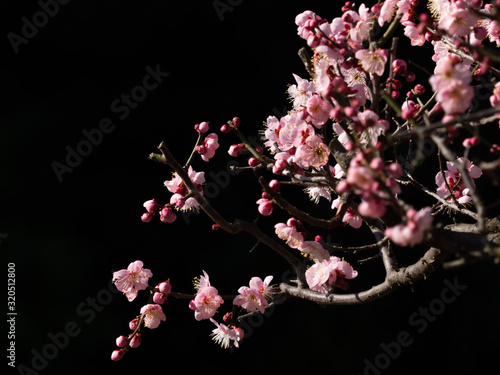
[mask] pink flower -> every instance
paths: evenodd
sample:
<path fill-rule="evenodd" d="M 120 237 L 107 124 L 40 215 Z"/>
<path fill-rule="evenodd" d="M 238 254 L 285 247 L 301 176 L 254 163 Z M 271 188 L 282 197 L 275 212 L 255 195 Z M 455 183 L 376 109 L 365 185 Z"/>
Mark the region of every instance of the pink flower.
<path fill-rule="evenodd" d="M 459 81 L 453 81 L 448 85 L 444 88 L 439 91 L 436 96 L 436 100 L 440 103 L 445 113 L 453 115 L 465 112 L 471 105 L 474 97 L 474 89 L 470 86 L 463 83 Z"/>
<path fill-rule="evenodd" d="M 165 185 L 170 192 L 184 196 L 187 194 L 187 189 L 184 184 L 181 178 L 175 172 L 173 179 L 164 182 Z M 188 171 L 188 175 L 195 186 L 196 187 L 200 186 L 205 183 L 204 172 L 197 172 L 193 170 L 192 166 L 189 166 Z M 202 191 L 199 192 L 202 193 Z"/>
<path fill-rule="evenodd" d="M 297 230 L 295 226 L 291 226 L 283 223 L 279 223 L 275 225 L 275 231 L 279 238 L 286 241 L 287 244 L 292 248 L 298 248 L 304 240 L 303 235 L 299 232 Z"/>
<path fill-rule="evenodd" d="M 143 261 L 136 261 L 129 264 L 128 268 L 123 270 L 117 271 L 113 273 L 113 282 L 119 291 L 123 292 L 129 301 L 133 301 L 136 297 L 139 290 L 143 290 L 147 288 L 148 284 L 148 279 L 152 277 L 152 272 L 148 269 L 143 269 Z"/>
<path fill-rule="evenodd" d="M 361 63 L 364 70 L 369 73 L 375 74 L 381 76 L 385 69 L 385 65 L 387 61 L 388 54 L 386 50 L 380 49 L 374 51 L 363 49 L 356 52 L 355 56 Z"/>
<path fill-rule="evenodd" d="M 183 199 L 188 193 L 188 191 L 184 183 L 176 172 L 171 180 L 165 181 L 165 185 L 170 192 L 174 193 L 170 200 L 171 205 L 175 205 L 179 199 Z M 205 182 L 204 172 L 197 172 L 193 170 L 192 166 L 189 166 L 188 171 L 188 175 L 193 183 L 195 187 L 202 196 L 203 192 L 202 186 Z M 186 199 L 184 204 L 181 210 L 186 211 L 199 206 L 199 204 L 194 197 L 189 197 L 191 198 Z"/>
<path fill-rule="evenodd" d="M 468 35 L 472 31 L 472 27 L 476 24 L 478 17 L 473 13 L 467 9 L 462 9 L 452 5 L 452 10 L 448 12 L 439 20 L 438 27 L 446 32 L 451 35 L 464 36 Z"/>
<path fill-rule="evenodd" d="M 160 213 L 160 220 L 164 223 L 171 223 L 175 221 L 177 217 L 173 209 L 167 206 L 164 206 Z"/>
<path fill-rule="evenodd" d="M 145 315 L 144 322 L 145 326 L 151 329 L 154 329 L 158 327 L 161 321 L 165 321 L 166 317 L 160 305 L 156 304 L 147 304 L 141 308 L 140 313 Z"/>
<path fill-rule="evenodd" d="M 390 22 L 392 19 L 396 11 L 396 7 L 398 0 L 388 0 L 384 1 L 380 10 L 379 19 L 378 17 L 378 22 L 380 26 L 384 26 L 385 22 Z"/>
<path fill-rule="evenodd" d="M 348 207 L 343 217 L 342 222 L 349 224 L 351 227 L 356 229 L 360 228 L 363 222 L 362 218 L 358 215 L 349 207 Z M 332 202 L 332 209 L 337 208 L 339 207 L 340 201 L 340 197 L 339 197 Z"/>
<path fill-rule="evenodd" d="M 240 347 L 238 342 L 242 339 L 244 335 L 244 331 L 240 328 L 232 326 L 227 326 L 222 323 L 217 323 L 214 319 L 210 318 L 210 321 L 215 324 L 217 328 L 213 330 L 211 335 L 213 340 L 223 348 L 226 349 L 231 346 L 231 341 L 233 341 L 235 347 Z"/>
<path fill-rule="evenodd" d="M 199 277 L 199 281 L 195 279 L 195 288 L 197 289 L 197 293 L 195 297 L 189 304 L 189 308 L 195 311 L 195 319 L 199 321 L 201 320 L 210 318 L 214 316 L 219 306 L 224 303 L 222 297 L 218 295 L 218 292 L 216 288 L 210 285 L 209 278 L 206 272 L 203 270 L 204 276 Z"/>
<path fill-rule="evenodd" d="M 307 270 L 305 274 L 308 285 L 311 290 L 326 293 L 332 290 L 336 286 L 347 287 L 347 283 L 342 279 L 352 279 L 356 277 L 358 273 L 347 263 L 332 255 L 328 260 L 324 260 L 320 262 L 317 262 Z"/>
<path fill-rule="evenodd" d="M 413 46 L 422 46 L 425 42 L 425 34 L 421 33 L 415 23 L 414 23 L 410 21 L 406 21 L 402 23 L 405 27 L 404 31 L 404 35 L 408 37 L 410 39 L 412 47 Z"/>
<path fill-rule="evenodd" d="M 463 178 L 457 167 L 456 163 L 462 163 L 467 171 L 469 175 L 472 186 L 475 186 L 473 179 L 479 178 L 482 174 L 482 170 L 478 166 L 474 165 L 466 158 L 458 158 L 456 162 L 446 162 L 447 170 L 442 173 L 440 172 L 436 173 L 435 181 L 438 187 L 436 192 L 440 197 L 450 201 L 456 200 L 459 204 L 464 204 L 468 203 L 473 199 L 469 196 L 470 192 L 463 181 Z"/>
<path fill-rule="evenodd" d="M 430 206 L 418 211 L 411 209 L 406 212 L 406 224 L 399 224 L 393 227 L 387 228 L 385 231 L 385 235 L 391 239 L 396 244 L 402 246 L 414 246 L 422 242 L 424 239 L 425 232 L 431 227 L 433 219 Z"/>
<path fill-rule="evenodd" d="M 298 159 L 298 164 L 305 168 L 313 167 L 318 168 L 322 166 L 327 164 L 330 153 L 329 149 L 324 143 L 321 137 L 315 135 L 311 135 L 306 139 L 305 144 L 300 146 L 296 151 L 295 155 Z"/>
<path fill-rule="evenodd" d="M 288 89 L 288 93 L 293 101 L 293 108 L 298 111 L 305 107 L 308 100 L 315 92 L 314 84 L 310 81 L 306 79 L 303 79 L 294 73 L 293 75 L 297 84 L 291 85 Z"/>
<path fill-rule="evenodd" d="M 218 135 L 214 133 L 209 133 L 205 138 L 199 147 L 203 150 L 203 152 L 197 151 L 200 153 L 203 160 L 208 162 L 210 158 L 212 158 L 215 154 L 216 149 L 219 147 L 218 139 Z"/>
<path fill-rule="evenodd" d="M 250 312 L 257 311 L 257 310 L 261 313 L 265 313 L 265 308 L 268 304 L 265 298 L 255 290 L 249 287 L 243 286 L 238 289 L 239 295 L 234 298 L 233 303 L 235 305 L 240 306 Z"/>
<path fill-rule="evenodd" d="M 361 216 L 372 218 L 379 218 L 385 214 L 386 210 L 386 202 L 383 200 L 374 197 L 370 197 L 360 203 L 358 207 L 358 211 Z"/>
<path fill-rule="evenodd" d="M 250 288 L 257 291 L 259 294 L 263 295 L 266 299 L 270 299 L 273 291 L 273 287 L 269 285 L 274 277 L 270 275 L 263 280 L 258 277 L 252 277 L 249 283 Z"/>
<path fill-rule="evenodd" d="M 298 250 L 299 250 L 316 262 L 321 262 L 321 261 L 329 259 L 330 255 L 328 251 L 319 243 L 315 241 L 305 241 L 300 244 Z"/>
<path fill-rule="evenodd" d="M 327 122 L 330 116 L 330 112 L 333 108 L 329 102 L 325 101 L 318 96 L 320 95 L 315 94 L 307 101 L 306 105 L 307 111 L 310 117 L 311 117 L 311 121 L 315 127 L 319 128 Z"/>

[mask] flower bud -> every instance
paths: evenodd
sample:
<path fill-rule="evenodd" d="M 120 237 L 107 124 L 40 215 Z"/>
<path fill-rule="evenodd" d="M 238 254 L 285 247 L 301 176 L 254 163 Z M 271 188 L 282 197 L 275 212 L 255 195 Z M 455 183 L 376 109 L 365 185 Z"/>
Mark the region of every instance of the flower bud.
<path fill-rule="evenodd" d="M 217 224 L 213 224 L 212 226 L 212 230 L 215 230 L 213 231 L 220 229 L 220 226 Z"/>
<path fill-rule="evenodd" d="M 153 296 L 153 301 L 158 304 L 162 304 L 166 302 L 167 298 L 167 295 L 163 294 L 164 293 L 155 292 Z"/>
<path fill-rule="evenodd" d="M 163 282 L 162 282 L 157 286 L 160 292 L 167 295 L 171 292 L 172 287 L 169 281 L 168 280 Z"/>
<path fill-rule="evenodd" d="M 407 65 L 405 61 L 401 59 L 395 59 L 392 63 L 393 72 L 396 74 L 400 74 L 404 73 L 407 69 Z"/>
<path fill-rule="evenodd" d="M 273 190 L 277 192 L 281 191 L 280 190 L 280 183 L 279 181 L 274 179 L 269 182 L 269 187 Z"/>
<path fill-rule="evenodd" d="M 286 169 L 287 165 L 287 163 L 284 159 L 280 159 L 276 161 L 273 167 L 273 173 L 278 175 L 281 174 L 284 169 Z"/>
<path fill-rule="evenodd" d="M 136 318 L 134 319 L 129 322 L 129 326 L 130 330 L 135 331 L 137 328 L 139 324 L 140 320 L 139 318 Z"/>
<path fill-rule="evenodd" d="M 245 145 L 242 143 L 238 144 L 235 144 L 231 145 L 228 151 L 229 155 L 233 156 L 234 157 L 238 157 L 242 152 L 245 148 Z"/>
<path fill-rule="evenodd" d="M 239 127 L 240 123 L 241 123 L 241 119 L 238 117 L 233 117 L 232 122 L 235 128 L 236 126 L 236 128 Z"/>
<path fill-rule="evenodd" d="M 232 127 L 230 125 L 226 124 L 225 124 L 221 126 L 220 131 L 224 133 L 228 133 L 232 131 Z"/>
<path fill-rule="evenodd" d="M 259 213 L 264 216 L 270 216 L 273 211 L 274 206 L 274 202 L 271 200 L 269 200 L 262 198 L 257 201 L 258 205 L 259 203 L 258 209 Z"/>
<path fill-rule="evenodd" d="M 152 213 L 157 211 L 159 208 L 159 206 L 155 199 L 145 201 L 143 205 L 146 209 L 148 213 Z"/>
<path fill-rule="evenodd" d="M 128 345 L 128 338 L 126 336 L 122 335 L 116 339 L 116 345 L 121 348 L 122 348 Z"/>
<path fill-rule="evenodd" d="M 293 218 L 288 219 L 287 223 L 286 224 L 291 227 L 296 227 L 302 225 L 301 221 L 297 219 L 292 217 Z"/>
<path fill-rule="evenodd" d="M 142 340 L 141 334 L 138 331 L 131 339 L 129 344 L 131 348 L 136 348 L 141 344 Z"/>
<path fill-rule="evenodd" d="M 314 240 L 316 241 L 314 242 L 318 242 L 318 243 L 323 241 L 323 237 L 320 235 L 316 235 Z"/>
<path fill-rule="evenodd" d="M 253 157 L 251 157 L 248 161 L 249 166 L 254 167 L 258 166 L 260 164 L 261 160 L 257 158 Z"/>
<path fill-rule="evenodd" d="M 144 222 L 150 222 L 152 219 L 153 215 L 151 213 L 147 212 L 145 213 L 141 216 L 141 220 Z"/>
<path fill-rule="evenodd" d="M 196 130 L 201 133 L 206 133 L 209 129 L 209 124 L 206 122 L 202 122 L 202 123 L 195 125 L 195 130 Z"/>
<path fill-rule="evenodd" d="M 175 213 L 170 207 L 166 206 L 165 205 L 160 213 L 160 220 L 164 223 L 171 223 L 176 220 L 177 217 Z"/>
<path fill-rule="evenodd" d="M 122 359 L 124 354 L 126 353 L 125 349 L 117 349 L 112 352 L 111 359 L 114 361 L 118 361 Z"/>
<path fill-rule="evenodd" d="M 337 194 L 341 194 L 349 192 L 351 189 L 351 188 L 348 182 L 344 180 L 342 180 L 338 182 L 336 187 L 335 190 Z"/>
<path fill-rule="evenodd" d="M 232 314 L 233 313 L 229 312 L 227 313 L 223 316 L 223 320 L 226 324 L 230 322 L 232 318 Z"/>

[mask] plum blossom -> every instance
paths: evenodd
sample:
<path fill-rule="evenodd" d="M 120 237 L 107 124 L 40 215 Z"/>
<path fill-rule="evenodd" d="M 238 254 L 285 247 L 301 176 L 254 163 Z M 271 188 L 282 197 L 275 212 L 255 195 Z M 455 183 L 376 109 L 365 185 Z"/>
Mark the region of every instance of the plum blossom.
<path fill-rule="evenodd" d="M 166 317 L 163 311 L 161 306 L 157 304 L 147 304 L 141 308 L 140 313 L 145 315 L 144 319 L 144 323 L 147 328 L 154 329 L 158 327 L 161 321 L 165 321 Z"/>
<path fill-rule="evenodd" d="M 328 259 L 322 260 L 321 262 L 317 262 L 307 270 L 305 274 L 308 285 L 311 290 L 326 293 L 332 290 L 336 286 L 343 288 L 347 288 L 347 284 L 344 279 L 352 279 L 356 277 L 358 273 L 347 262 L 340 260 L 337 256 L 332 256 Z"/>
<path fill-rule="evenodd" d="M 406 224 L 399 224 L 393 227 L 390 227 L 385 230 L 385 235 L 389 238 L 396 244 L 402 246 L 410 246 L 412 247 L 422 242 L 424 239 L 425 232 L 430 228 L 433 220 L 430 207 L 427 207 L 417 212 L 416 210 L 412 209 L 408 210 L 406 214 Z"/>
<path fill-rule="evenodd" d="M 297 75 L 293 74 L 295 80 L 297 84 L 290 85 L 288 89 L 288 93 L 293 100 L 293 108 L 298 111 L 299 111 L 305 107 L 307 102 L 310 98 L 315 92 L 314 83 L 306 79 L 303 79 Z"/>
<path fill-rule="evenodd" d="M 123 292 L 129 301 L 130 302 L 136 298 L 139 290 L 145 290 L 148 285 L 148 279 L 152 277 L 152 272 L 148 269 L 143 269 L 143 262 L 138 260 L 129 264 L 127 269 L 120 270 L 113 273 L 113 282 L 119 291 Z"/>
<path fill-rule="evenodd" d="M 215 133 L 209 133 L 205 138 L 199 146 L 197 146 L 197 151 L 201 156 L 203 160 L 208 162 L 210 158 L 212 158 L 215 154 L 216 149 L 219 147 L 218 139 L 218 135 Z"/>
<path fill-rule="evenodd" d="M 429 83 L 431 84 L 433 91 L 437 92 L 436 96 L 436 100 L 440 102 L 446 114 L 454 115 L 464 112 L 471 104 L 474 94 L 474 90 L 470 85 L 472 77 L 468 66 L 462 62 L 460 58 L 454 54 L 449 53 L 447 54 L 442 54 L 437 62 L 434 74 L 429 79 Z"/>
<path fill-rule="evenodd" d="M 188 190 L 181 178 L 176 172 L 173 177 L 173 178 L 164 182 L 164 184 L 170 192 L 174 193 L 170 199 L 170 203 L 174 205 L 181 199 L 183 199 L 188 194 Z M 202 186 L 205 182 L 204 172 L 197 172 L 189 165 L 188 171 L 188 175 L 195 187 L 202 196 L 203 192 Z M 189 197 L 184 201 L 184 205 L 182 207 L 178 207 L 183 211 L 187 211 L 191 209 L 199 206 L 199 204 L 194 197 Z"/>
<path fill-rule="evenodd" d="M 245 286 L 240 287 L 238 290 L 239 295 L 234 298 L 233 305 L 240 306 L 250 312 L 257 311 L 264 313 L 268 303 L 267 298 L 270 298 L 273 289 L 269 285 L 272 280 L 273 276 L 267 276 L 263 282 L 259 277 L 254 277 L 250 280 L 249 287 Z"/>
<path fill-rule="evenodd" d="M 472 30 L 478 19 L 478 18 L 475 14 L 465 7 L 461 7 L 456 4 L 460 4 L 466 5 L 464 1 L 456 2 L 451 2 L 449 7 L 443 13 L 444 7 L 441 11 L 440 19 L 438 23 L 438 27 L 443 30 L 452 35 L 456 35 L 462 37 L 468 35 Z"/>
<path fill-rule="evenodd" d="M 316 135 L 311 135 L 306 139 L 305 144 L 301 145 L 296 151 L 295 155 L 297 159 L 298 164 L 305 168 L 313 167 L 318 168 L 322 166 L 327 164 L 330 153 L 329 149 L 324 143 L 322 138 Z"/>
<path fill-rule="evenodd" d="M 383 74 L 387 60 L 388 54 L 386 50 L 380 49 L 374 51 L 363 49 L 356 52 L 355 56 L 361 63 L 364 70 L 369 73 L 375 74 L 379 76 Z"/>
<path fill-rule="evenodd" d="M 452 162 L 448 161 L 446 164 L 447 170 L 436 173 L 435 181 L 438 187 L 436 192 L 440 197 L 445 199 L 448 201 L 456 201 L 461 204 L 465 204 L 471 202 L 472 198 L 469 196 L 470 191 L 463 181 L 463 177 L 460 172 L 457 166 L 457 163 L 463 164 L 469 175 L 472 186 L 475 186 L 473 179 L 479 178 L 482 174 L 482 170 L 477 166 L 473 164 L 466 158 L 458 158 L 456 162 Z"/>
<path fill-rule="evenodd" d="M 363 222 L 362 218 L 353 211 L 351 207 L 348 207 L 342 219 L 342 222 L 346 223 L 351 226 L 351 227 L 356 229 L 360 228 Z M 338 209 L 338 208 L 340 204 L 340 197 L 339 197 L 332 202 L 332 209 Z"/>
<path fill-rule="evenodd" d="M 300 244 L 298 249 L 306 256 L 308 256 L 316 262 L 321 262 L 324 260 L 329 259 L 330 255 L 328 251 L 317 241 L 305 241 Z"/>
<path fill-rule="evenodd" d="M 291 219 L 287 221 L 287 224 L 279 223 L 275 225 L 275 231 L 279 238 L 286 241 L 287 244 L 292 248 L 298 248 L 300 244 L 304 241 L 304 236 L 296 229 L 296 225 L 297 219 Z"/>
<path fill-rule="evenodd" d="M 331 104 L 325 100 L 321 99 L 319 95 L 315 94 L 308 100 L 306 104 L 307 112 L 311 119 L 311 121 L 315 127 L 319 128 L 327 122 L 330 116 L 330 112 L 333 108 Z"/>
<path fill-rule="evenodd" d="M 223 348 L 226 349 L 231 346 L 231 341 L 233 341 L 235 347 L 239 347 L 239 342 L 243 337 L 244 333 L 243 329 L 231 325 L 227 326 L 222 323 L 218 323 L 212 318 L 209 320 L 216 325 L 216 328 L 212 331 L 211 335 L 213 340 Z"/>
<path fill-rule="evenodd" d="M 220 305 L 224 303 L 222 297 L 218 294 L 218 290 L 214 287 L 210 285 L 208 274 L 203 270 L 203 275 L 199 279 L 195 279 L 195 287 L 197 291 L 195 298 L 189 302 L 189 308 L 195 311 L 195 319 L 199 321 L 213 317 Z"/>
<path fill-rule="evenodd" d="M 329 188 L 321 186 L 313 186 L 305 189 L 304 190 L 309 196 L 312 201 L 317 204 L 322 196 L 324 198 L 329 201 L 331 200 L 331 196 Z"/>

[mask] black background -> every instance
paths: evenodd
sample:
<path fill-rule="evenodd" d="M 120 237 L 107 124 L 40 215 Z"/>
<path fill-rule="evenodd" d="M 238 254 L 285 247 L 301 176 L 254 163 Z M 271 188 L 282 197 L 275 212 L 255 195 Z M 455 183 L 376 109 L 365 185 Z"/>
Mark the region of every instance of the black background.
<path fill-rule="evenodd" d="M 263 245 L 250 252 L 256 241 L 245 234 L 234 236 L 210 230 L 211 222 L 202 213 L 167 225 L 155 218 L 149 225 L 140 221 L 143 202 L 154 197 L 165 204 L 171 196 L 162 185 L 172 174 L 168 168 L 147 159 L 163 139 L 181 162 L 186 160 L 195 141 L 194 124 L 209 120 L 213 132 L 234 116 L 241 116 L 243 134 L 256 136 L 267 116 L 283 114 L 287 106 L 286 89 L 293 80 L 292 73 L 307 76 L 296 53 L 305 43 L 296 35 L 295 16 L 308 8 L 329 19 L 341 14 L 336 2 L 234 1 L 230 10 L 218 14 L 213 2 L 147 1 L 72 1 L 60 8 L 16 54 L 7 34 L 22 34 L 23 16 L 30 20 L 41 7 L 34 1 L 4 1 L 1 6 L 2 66 L 0 73 L 2 202 L 0 221 L 2 264 L 6 282 L 8 262 L 16 263 L 16 364 L 31 368 L 38 352 L 54 357 L 39 365 L 42 374 L 80 374 L 133 373 L 143 370 L 238 373 L 294 373 L 363 374 L 367 361 L 388 364 L 384 374 L 450 373 L 469 374 L 490 367 L 498 350 L 499 316 L 498 271 L 493 265 L 480 265 L 453 272 L 438 272 L 428 280 L 367 305 L 323 308 L 306 301 L 287 301 L 262 320 L 256 320 L 238 350 L 224 351 L 210 341 L 212 322 L 196 322 L 185 300 L 169 299 L 164 306 L 167 319 L 157 330 L 143 330 L 143 344 L 116 363 L 110 360 L 117 336 L 128 333 L 128 323 L 148 299 L 145 291 L 131 304 L 109 285 L 113 272 L 140 258 L 153 273 L 152 285 L 170 277 L 175 291 L 192 293 L 192 279 L 206 269 L 220 293 L 233 293 L 253 276 L 273 275 L 277 283 L 289 277 L 288 265 Z M 240 173 L 217 191 L 211 202 L 230 219 L 237 217 L 251 220 L 258 217 L 255 202 L 261 194 L 251 174 Z M 85 138 L 81 131 L 95 129 L 104 118 L 112 119 L 115 128 L 60 181 L 53 169 L 53 162 L 65 163 L 68 146 L 75 149 Z M 142 83 L 148 65 L 170 75 L 122 120 L 110 104 Z M 447 279 L 468 287 L 420 333 L 409 317 L 439 299 Z M 237 139 L 219 132 L 221 148 L 209 164 L 196 159 L 194 169 L 206 171 L 207 181 L 217 182 L 208 172 L 226 176 L 229 158 L 225 150 Z M 413 342 L 387 363 L 380 359 L 381 343 L 394 342 L 402 331 L 407 331 Z M 361 268 L 359 278 L 352 282 L 351 289 L 367 287 L 382 269 L 374 260 Z M 78 333 L 68 339 L 56 353 L 51 352 L 51 334 L 60 337 L 69 323 Z M 360 232 L 348 228 L 330 233 L 333 242 L 356 243 Z M 264 228 L 288 217 L 277 211 L 271 218 L 260 219 Z M 4 355 L 1 366 L 11 373 L 19 373 L 8 366 Z M 2 335 L 2 348 L 8 349 L 7 334 Z M 228 311 L 230 300 L 219 311 Z"/>

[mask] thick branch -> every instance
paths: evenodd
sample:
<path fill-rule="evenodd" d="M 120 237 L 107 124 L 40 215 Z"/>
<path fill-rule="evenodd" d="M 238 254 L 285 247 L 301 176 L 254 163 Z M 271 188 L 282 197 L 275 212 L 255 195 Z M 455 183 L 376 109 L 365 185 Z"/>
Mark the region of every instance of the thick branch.
<path fill-rule="evenodd" d="M 430 248 L 419 261 L 410 266 L 402 268 L 397 271 L 388 272 L 384 282 L 362 292 L 349 294 L 327 294 L 321 293 L 284 283 L 280 283 L 280 289 L 286 294 L 290 296 L 304 299 L 321 304 L 336 305 L 352 305 L 365 303 L 373 301 L 391 293 L 399 289 L 404 286 L 411 285 L 417 281 L 426 278 L 443 262 L 447 255 L 447 253 L 436 248 Z"/>

